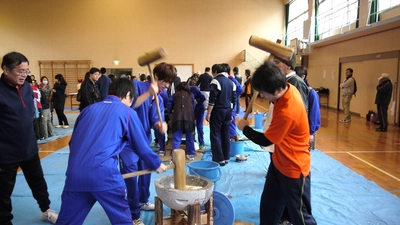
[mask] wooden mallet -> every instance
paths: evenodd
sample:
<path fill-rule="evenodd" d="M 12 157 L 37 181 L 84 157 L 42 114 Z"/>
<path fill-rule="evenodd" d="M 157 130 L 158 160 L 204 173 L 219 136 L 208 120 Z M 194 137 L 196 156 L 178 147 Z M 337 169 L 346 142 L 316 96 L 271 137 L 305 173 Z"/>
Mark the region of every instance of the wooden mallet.
<path fill-rule="evenodd" d="M 291 48 L 281 45 L 280 46 L 281 40 L 277 39 L 276 43 L 256 36 L 252 35 L 249 40 L 250 45 L 270 53 L 270 55 L 267 60 L 271 60 L 275 57 L 281 57 L 279 58 L 290 60 L 293 54 L 294 50 Z M 253 105 L 259 93 L 258 91 L 254 90 L 253 95 L 243 118 L 247 120 L 249 114 L 253 107 Z"/>
<path fill-rule="evenodd" d="M 184 190 L 186 189 L 186 165 L 185 154 L 185 150 L 181 149 L 177 149 L 173 151 L 173 163 L 167 165 L 167 169 L 174 169 L 174 185 L 175 189 Z M 147 174 L 154 172 L 154 170 L 152 170 L 148 169 L 130 173 L 127 173 L 122 175 L 124 179 L 142 175 Z"/>
<path fill-rule="evenodd" d="M 140 66 L 144 66 L 147 65 L 149 70 L 151 82 L 153 83 L 154 81 L 154 75 L 153 77 L 151 65 L 153 62 L 166 56 L 166 53 L 164 49 L 163 48 L 159 48 L 142 56 L 138 58 L 138 63 Z M 155 101 L 158 115 L 160 123 L 162 123 L 162 118 L 159 103 L 157 93 L 154 96 Z"/>

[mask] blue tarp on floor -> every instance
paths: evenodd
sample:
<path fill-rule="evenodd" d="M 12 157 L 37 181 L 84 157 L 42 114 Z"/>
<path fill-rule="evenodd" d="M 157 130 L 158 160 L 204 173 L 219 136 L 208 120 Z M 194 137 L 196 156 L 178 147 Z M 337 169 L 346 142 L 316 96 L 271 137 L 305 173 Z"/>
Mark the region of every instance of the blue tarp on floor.
<path fill-rule="evenodd" d="M 379 187 L 376 183 L 369 181 L 316 149 L 312 154 L 312 201 L 313 213 L 319 225 L 368 224 L 398 224 L 400 220 L 400 199 Z M 235 211 L 235 220 L 254 224 L 258 224 L 259 200 L 265 180 L 265 176 L 269 163 L 269 153 L 262 151 L 248 140 L 245 144 L 245 154 L 249 154 L 248 161 L 239 163 L 232 159 L 229 164 L 221 168 L 222 174 L 220 180 L 216 182 L 216 190 L 225 194 L 230 198 Z M 69 153 L 67 147 L 48 156 L 42 160 L 43 167 L 49 188 L 50 196 L 52 202 L 51 207 L 58 211 L 61 203 L 60 198 L 64 183 L 66 166 Z M 24 224 L 44 224 L 39 218 L 39 209 L 24 179 L 23 174 L 19 173 L 17 183 L 12 197 L 14 218 L 13 223 L 17 225 Z M 110 224 L 102 208 L 97 203 L 86 219 L 85 224 L 90 225 Z M 142 212 L 142 220 L 146 225 L 154 224 L 154 212 Z M 160 174 L 153 173 L 152 177 L 153 181 L 162 176 L 172 174 L 172 170 L 166 173 Z M 207 150 L 202 160 L 210 160 L 209 154 Z M 153 200 L 156 193 L 152 184 L 151 189 L 152 195 Z M 169 210 L 165 205 L 164 210 L 165 216 L 169 214 Z"/>

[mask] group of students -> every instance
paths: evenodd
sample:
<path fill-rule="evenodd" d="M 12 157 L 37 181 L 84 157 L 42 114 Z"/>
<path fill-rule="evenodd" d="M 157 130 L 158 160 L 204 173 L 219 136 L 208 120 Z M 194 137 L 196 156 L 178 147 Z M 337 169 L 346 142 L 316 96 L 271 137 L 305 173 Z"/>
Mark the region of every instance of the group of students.
<path fill-rule="evenodd" d="M 186 134 L 186 144 L 187 158 L 193 161 L 195 152 L 193 132 L 197 128 L 199 144 L 200 149 L 204 146 L 204 133 L 203 128 L 204 112 L 207 108 L 207 114 L 206 119 L 210 124 L 210 129 L 211 149 L 214 161 L 223 166 L 229 161 L 230 139 L 239 140 L 236 128 L 235 118 L 240 106 L 236 103 L 243 91 L 241 82 L 235 78 L 239 76 L 237 67 L 234 71 L 234 75 L 230 74 L 230 66 L 226 63 L 212 65 L 212 76 L 209 67 L 205 67 L 205 73 L 200 75 L 195 74 L 189 78 L 187 82 L 182 82 L 177 85 L 174 93 L 168 98 L 166 106 L 167 112 L 171 114 L 172 145 L 172 149 L 176 149 L 180 146 L 183 134 Z"/>
<path fill-rule="evenodd" d="M 154 82 L 142 82 L 125 78 L 116 79 L 109 85 L 108 94 L 102 101 L 97 102 L 82 110 L 76 121 L 69 146 L 70 152 L 64 189 L 62 193 L 62 203 L 59 215 L 50 209 L 50 201 L 40 162 L 36 140 L 33 130 L 34 105 L 32 89 L 25 80 L 29 72 L 29 61 L 22 53 L 13 52 L 3 56 L 0 94 L 9 98 L 0 98 L 0 125 L 0 148 L 2 152 L 0 159 L 0 181 L 4 184 L 0 188 L 0 224 L 11 224 L 12 217 L 11 195 L 15 182 L 18 167 L 22 168 L 26 179 L 42 212 L 41 218 L 57 224 L 82 224 L 93 205 L 97 202 L 103 207 L 112 224 L 143 224 L 140 220 L 140 209 L 149 206 L 151 174 L 125 179 L 120 174 L 147 169 L 162 173 L 167 169 L 157 154 L 149 147 L 152 140 L 151 133 L 152 128 L 165 135 L 168 125 L 158 117 L 155 98 L 162 99 L 158 94 L 164 92 L 177 77 L 176 68 L 169 63 L 159 63 L 153 70 Z M 310 153 L 308 149 L 311 136 L 309 117 L 306 112 L 310 110 L 309 89 L 303 87 L 304 80 L 293 77 L 293 70 L 286 61 L 277 59 L 275 62 L 267 61 L 257 69 L 252 78 L 251 85 L 265 98 L 273 103 L 272 118 L 267 129 L 261 133 L 252 129 L 246 120 L 240 120 L 236 126 L 252 141 L 262 146 L 275 145 L 260 205 L 260 224 L 278 224 L 285 207 L 293 224 L 316 224 L 311 212 L 310 193 Z M 217 162 L 222 166 L 229 162 L 230 127 L 232 122 L 232 115 L 236 114 L 238 86 L 230 75 L 229 64 L 213 64 L 212 69 L 213 78 L 210 83 L 209 98 L 206 120 L 210 122 L 210 133 L 212 160 Z M 194 98 L 187 83 L 182 82 L 168 101 L 167 110 L 179 111 L 176 105 L 194 110 Z M 194 128 L 194 114 L 182 119 L 178 116 L 172 122 L 173 131 L 179 135 Z M 188 159 L 192 153 L 189 148 Z"/>

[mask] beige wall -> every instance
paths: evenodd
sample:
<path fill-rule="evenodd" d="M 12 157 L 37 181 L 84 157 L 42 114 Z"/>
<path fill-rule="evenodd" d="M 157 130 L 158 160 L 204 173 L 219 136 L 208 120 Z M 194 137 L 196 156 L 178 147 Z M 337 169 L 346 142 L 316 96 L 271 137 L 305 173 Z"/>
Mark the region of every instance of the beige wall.
<path fill-rule="evenodd" d="M 345 77 L 344 72 L 347 67 L 352 67 L 354 70 L 354 77 L 357 79 L 358 89 L 357 97 L 352 100 L 351 107 L 351 111 L 360 114 L 363 118 L 369 109 L 375 109 L 374 101 L 375 99 L 377 80 L 381 73 L 390 72 L 391 77 L 394 81 L 398 81 L 398 59 L 384 60 L 369 60 L 362 63 L 344 64 L 341 72 L 342 76 L 339 81 L 339 59 L 352 56 L 359 56 L 378 53 L 394 51 L 400 50 L 400 43 L 398 40 L 400 33 L 400 27 L 355 38 L 336 43 L 325 45 L 321 47 L 312 48 L 312 54 L 309 55 L 309 83 L 315 87 L 325 87 L 330 89 L 329 106 L 335 108 L 340 100 L 338 97 L 339 92 L 338 85 Z"/>
<path fill-rule="evenodd" d="M 39 74 L 38 60 L 92 60 L 92 66 L 112 68 L 133 68 L 133 76 L 139 72 L 147 72 L 147 67 L 140 67 L 137 63 L 137 59 L 145 53 L 159 47 L 166 48 L 168 56 L 164 61 L 177 64 L 194 64 L 194 71 L 204 71 L 205 66 L 211 66 L 215 63 L 227 62 L 233 67 L 238 65 L 243 75 L 245 70 L 251 67 L 242 61 L 241 52 L 245 49 L 252 55 L 261 60 L 266 57 L 267 53 L 249 46 L 248 41 L 249 37 L 254 34 L 270 40 L 274 40 L 284 33 L 284 5 L 282 0 L 204 0 L 200 1 L 184 0 L 70 0 L 66 1 L 50 0 L 42 0 L 28 1 L 19 0 L 15 1 L 2 1 L 0 9 L 0 56 L 12 51 L 19 51 L 26 55 L 31 63 L 32 73 Z M 111 63 L 116 59 L 120 60 L 120 65 L 116 66 Z"/>
<path fill-rule="evenodd" d="M 354 76 L 357 80 L 358 88 L 357 97 L 353 98 L 351 105 L 351 111 L 364 117 L 368 110 L 372 109 L 376 111 L 375 99 L 377 80 L 381 73 L 385 72 L 389 73 L 393 81 L 397 82 L 399 78 L 399 58 L 381 59 L 378 58 L 380 53 L 398 51 L 400 50 L 400 43 L 398 40 L 400 33 L 400 18 L 398 15 L 400 8 L 395 8 L 385 12 L 380 15 L 380 22 L 372 24 L 368 26 L 366 24 L 368 17 L 369 4 L 368 0 L 360 0 L 360 18 L 358 28 L 355 27 L 355 23 L 345 27 L 341 30 L 331 31 L 335 35 L 324 40 L 318 41 L 311 44 L 311 52 L 308 56 L 308 77 L 310 85 L 314 87 L 324 87 L 330 89 L 329 103 L 329 107 L 342 109 L 340 98 L 340 91 L 338 86 L 345 77 L 345 72 L 346 68 L 350 67 L 354 69 Z M 376 54 L 377 59 L 372 59 L 343 63 L 340 72 L 340 59 L 347 58 L 359 58 Z M 391 116 L 390 121 L 399 123 L 399 108 L 397 103 L 397 114 L 395 117 Z M 393 95 L 398 98 L 399 93 L 397 92 Z"/>

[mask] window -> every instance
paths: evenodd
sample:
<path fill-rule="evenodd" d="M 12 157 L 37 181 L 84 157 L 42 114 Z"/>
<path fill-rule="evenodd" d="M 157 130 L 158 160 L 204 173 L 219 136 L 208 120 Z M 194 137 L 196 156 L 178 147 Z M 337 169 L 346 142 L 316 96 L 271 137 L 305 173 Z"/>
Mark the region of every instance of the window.
<path fill-rule="evenodd" d="M 299 39 L 303 39 L 303 26 L 304 21 L 308 19 L 308 0 L 295 0 L 290 3 L 289 4 L 287 15 L 288 20 L 287 21 L 287 31 L 286 44 L 288 44 L 290 40 L 297 38 Z"/>
<path fill-rule="evenodd" d="M 381 12 L 390 8 L 400 5 L 400 0 L 378 0 L 378 11 Z"/>
<path fill-rule="evenodd" d="M 317 19 L 318 31 L 318 35 L 324 37 L 324 38 L 330 36 L 330 31 L 344 27 L 342 26 L 347 26 L 357 21 L 358 9 L 358 0 L 318 0 Z"/>

